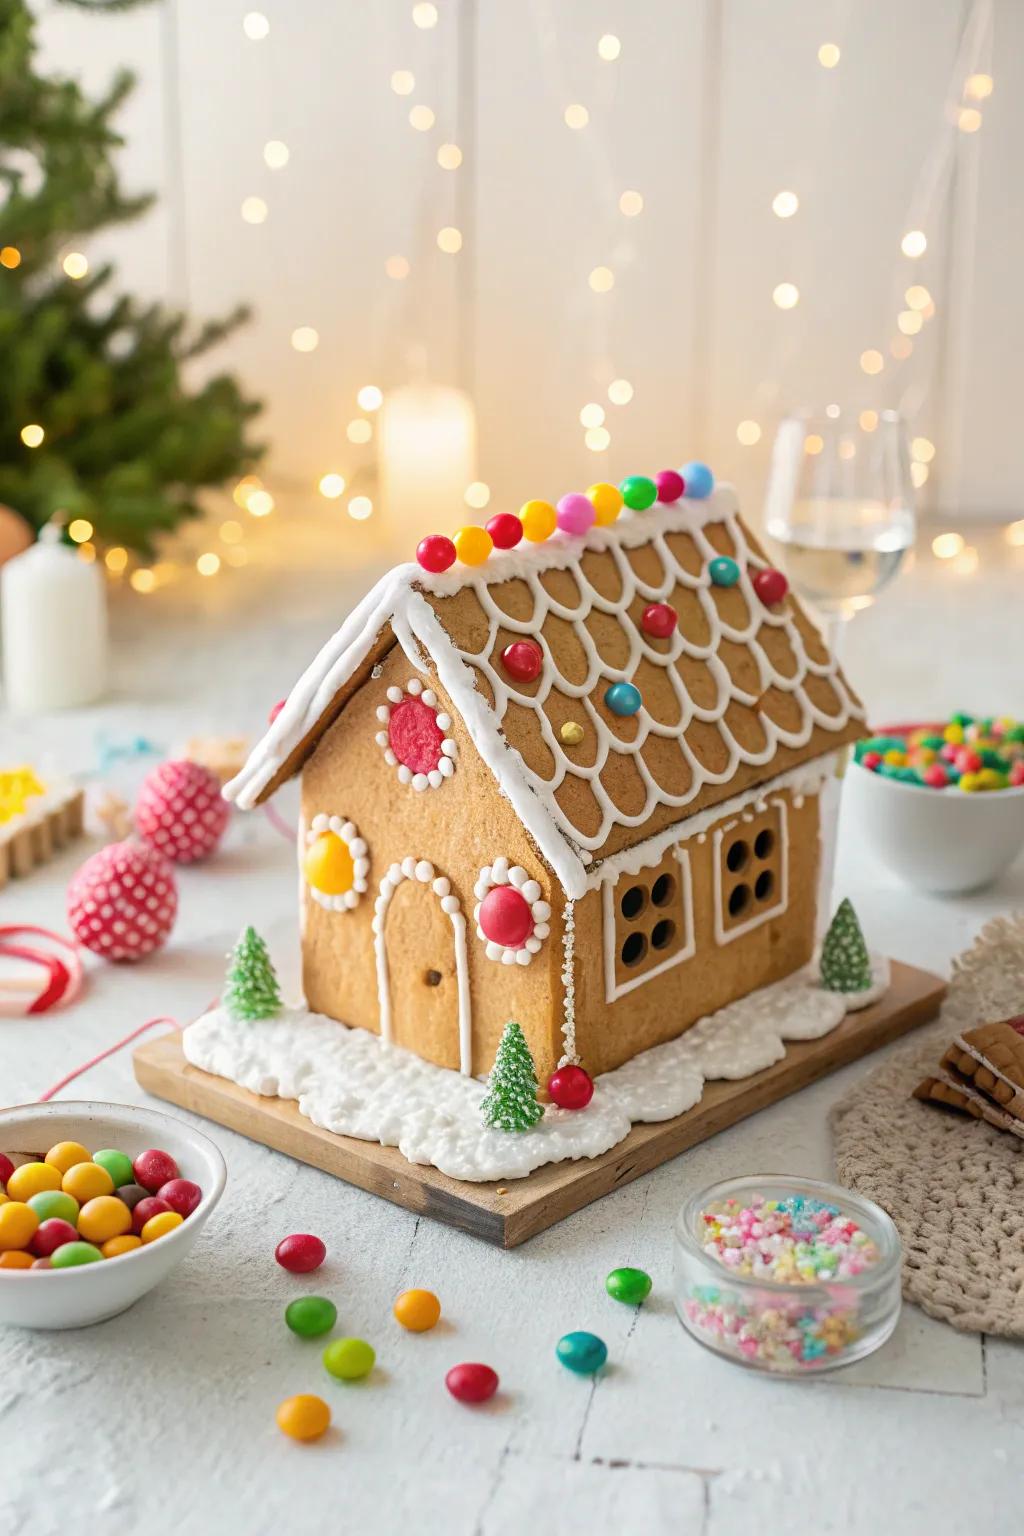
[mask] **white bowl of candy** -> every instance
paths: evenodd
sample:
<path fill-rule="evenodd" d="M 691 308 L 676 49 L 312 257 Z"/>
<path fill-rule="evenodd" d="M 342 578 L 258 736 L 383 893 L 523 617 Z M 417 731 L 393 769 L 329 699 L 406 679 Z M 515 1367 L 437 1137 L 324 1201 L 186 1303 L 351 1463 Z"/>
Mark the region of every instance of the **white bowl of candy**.
<path fill-rule="evenodd" d="M 178 1119 L 148 1108 L 83 1101 L 18 1106 L 0 1111 L 0 1324 L 49 1329 L 74 1328 L 109 1319 L 126 1309 L 162 1281 L 192 1249 L 224 1189 L 227 1169 L 220 1151 L 208 1137 Z"/>

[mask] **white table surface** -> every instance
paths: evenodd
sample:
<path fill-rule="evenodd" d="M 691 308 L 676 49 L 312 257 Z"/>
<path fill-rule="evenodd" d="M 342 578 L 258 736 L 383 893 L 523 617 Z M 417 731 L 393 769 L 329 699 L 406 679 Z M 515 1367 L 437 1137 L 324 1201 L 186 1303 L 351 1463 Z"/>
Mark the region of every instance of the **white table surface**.
<path fill-rule="evenodd" d="M 216 1127 L 212 1132 L 229 1161 L 228 1192 L 191 1260 L 129 1313 L 90 1330 L 50 1335 L 0 1329 L 0 1531 L 13 1536 L 100 1528 L 146 1533 L 401 1532 L 417 1536 L 500 1536 L 551 1531 L 733 1533 L 778 1529 L 845 1533 L 946 1533 L 1014 1529 L 1024 1442 L 1024 1354 L 1008 1342 L 962 1335 L 907 1306 L 894 1339 L 868 1362 L 804 1384 L 763 1378 L 710 1355 L 684 1335 L 670 1307 L 670 1226 L 686 1191 L 709 1180 L 758 1169 L 831 1176 L 827 1109 L 873 1061 L 869 1059 L 750 1119 L 507 1254 L 395 1207 Z M 49 753 L 74 771 L 95 765 L 99 731 L 120 743 L 143 734 L 168 749 L 192 733 L 254 731 L 343 614 L 361 579 L 338 569 L 273 577 L 255 569 L 242 581 L 198 585 L 188 600 L 126 596 L 115 612 L 116 670 L 112 695 L 97 709 L 29 720 L 0 716 L 0 758 L 11 763 Z M 145 1019 L 166 1012 L 185 1022 L 218 992 L 226 952 L 246 920 L 264 931 L 279 961 L 295 949 L 293 851 L 260 814 L 235 819 L 217 860 L 179 873 L 181 912 L 171 945 L 138 967 L 90 966 L 88 993 L 65 1013 L 0 1023 L 0 1100 L 23 1101 Z M 848 635 L 848 668 L 877 721 L 968 707 L 1024 714 L 1018 566 L 993 544 L 977 577 L 958 577 L 926 559 Z M 846 826 L 840 840 L 838 888 L 853 897 L 874 945 L 943 973 L 989 915 L 1024 904 L 1024 862 L 986 893 L 949 901 L 914 895 L 871 860 Z M 292 1338 L 282 1321 L 284 1302 L 307 1289 L 336 1299 L 341 1329 L 374 1343 L 379 1367 L 367 1383 L 348 1387 L 323 1373 L 317 1344 Z M 62 925 L 64 887 L 86 844 L 0 894 L 1 920 Z M 335 1426 L 320 1444 L 299 1446 L 278 1434 L 273 1412 L 283 1396 L 311 1389 L 331 1400 Z M 489 1407 L 472 1412 L 447 1397 L 444 1370 L 462 1359 L 493 1363 L 503 1391 Z M 608 1341 L 610 1366 L 595 1382 L 567 1374 L 552 1353 L 559 1335 L 582 1327 Z M 276 1240 L 295 1229 L 321 1233 L 331 1256 L 310 1284 L 289 1276 L 272 1261 Z M 428 1336 L 405 1336 L 389 1316 L 392 1296 L 412 1284 L 437 1290 L 445 1320 Z M 127 1051 L 98 1066 L 62 1096 L 140 1101 Z M 636 1263 L 654 1275 L 654 1294 L 639 1312 L 609 1301 L 602 1287 L 608 1269 Z M 108 780 L 127 791 L 149 764 L 118 765 Z"/>

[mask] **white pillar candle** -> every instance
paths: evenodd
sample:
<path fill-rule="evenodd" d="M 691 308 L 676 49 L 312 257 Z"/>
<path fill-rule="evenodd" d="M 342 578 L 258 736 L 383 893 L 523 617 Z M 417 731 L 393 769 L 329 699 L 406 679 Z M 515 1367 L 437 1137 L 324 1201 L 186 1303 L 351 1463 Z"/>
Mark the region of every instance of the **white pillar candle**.
<path fill-rule="evenodd" d="M 103 693 L 106 680 L 106 596 L 101 569 L 84 561 L 61 541 L 58 528 L 47 525 L 34 546 L 5 563 L 0 573 L 0 622 L 3 644 L 3 672 L 6 703 L 11 713 L 29 713 L 89 704 Z"/>
<path fill-rule="evenodd" d="M 475 479 L 476 427 L 472 402 L 462 391 L 446 386 L 416 384 L 399 388 L 386 396 L 381 412 L 378 432 L 379 482 L 388 542 L 397 554 L 412 561 L 418 540 L 432 532 L 449 533 L 475 519 L 463 500 L 467 486 Z"/>

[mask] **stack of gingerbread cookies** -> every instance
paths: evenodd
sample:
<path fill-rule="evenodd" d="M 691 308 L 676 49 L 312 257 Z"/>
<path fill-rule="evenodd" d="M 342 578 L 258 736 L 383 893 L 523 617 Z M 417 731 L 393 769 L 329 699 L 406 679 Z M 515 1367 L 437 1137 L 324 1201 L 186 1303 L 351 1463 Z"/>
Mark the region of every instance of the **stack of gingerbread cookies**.
<path fill-rule="evenodd" d="M 914 1097 L 943 1108 L 976 1117 L 1024 1139 L 1024 1013 L 1008 1019 L 983 1024 L 956 1036 L 943 1054 L 936 1074 L 923 1079 L 914 1090 Z"/>

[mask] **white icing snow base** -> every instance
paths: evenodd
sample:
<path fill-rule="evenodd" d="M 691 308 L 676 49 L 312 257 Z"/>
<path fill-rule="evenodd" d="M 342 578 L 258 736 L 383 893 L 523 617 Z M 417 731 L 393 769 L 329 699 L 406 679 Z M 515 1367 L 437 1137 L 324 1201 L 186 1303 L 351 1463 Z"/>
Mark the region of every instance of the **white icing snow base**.
<path fill-rule="evenodd" d="M 644 1052 L 617 1069 L 597 1078 L 591 1104 L 583 1111 L 566 1111 L 549 1104 L 540 1123 L 528 1132 L 506 1133 L 483 1126 L 479 1106 L 486 1090 L 484 1082 L 432 1064 L 369 1033 L 301 1009 L 287 1010 L 274 1020 L 237 1021 L 220 1007 L 202 1016 L 184 1031 L 184 1054 L 191 1064 L 263 1096 L 294 1100 L 310 1122 L 328 1131 L 394 1146 L 413 1164 L 430 1164 L 452 1177 L 474 1182 L 518 1178 L 549 1162 L 598 1156 L 625 1138 L 634 1122 L 656 1122 L 679 1115 L 699 1102 L 706 1079 L 741 1079 L 773 1064 L 785 1055 L 784 1041 L 820 1038 L 836 1027 L 851 1008 L 866 1006 L 884 993 L 889 983 L 888 960 L 872 956 L 874 983 L 870 991 L 848 996 L 824 991 L 807 970 L 737 1001 L 698 1022 L 677 1039 Z"/>

